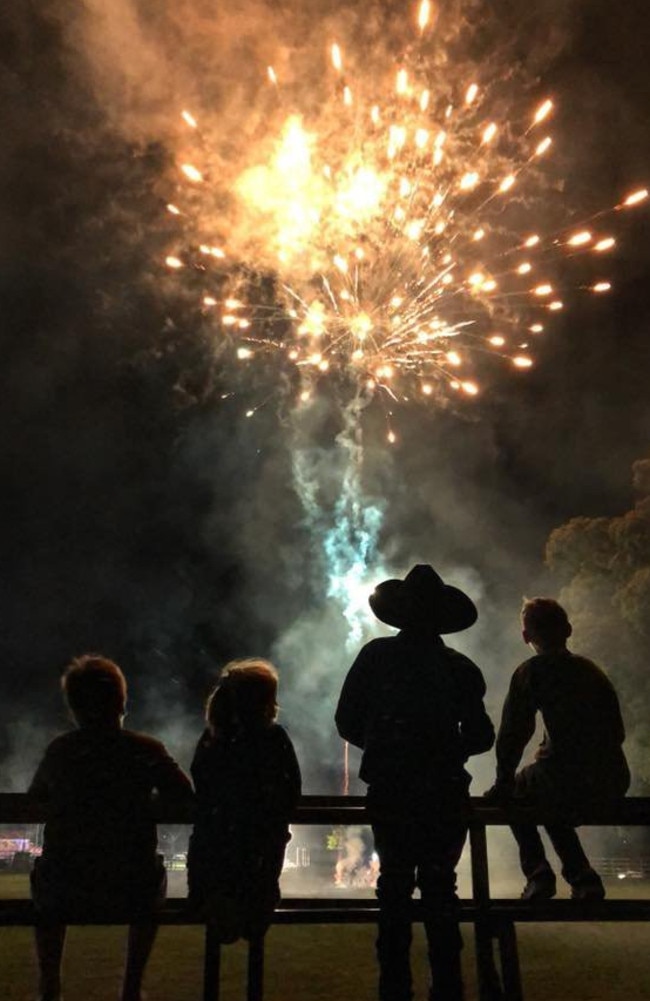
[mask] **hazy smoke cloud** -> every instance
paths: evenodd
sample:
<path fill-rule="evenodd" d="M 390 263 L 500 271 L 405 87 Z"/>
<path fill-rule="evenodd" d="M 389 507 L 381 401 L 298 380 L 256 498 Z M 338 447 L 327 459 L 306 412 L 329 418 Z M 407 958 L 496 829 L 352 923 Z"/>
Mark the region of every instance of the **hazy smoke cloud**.
<path fill-rule="evenodd" d="M 448 641 L 477 661 L 489 681 L 488 704 L 496 722 L 510 672 L 525 655 L 516 618 L 521 596 L 550 587 L 540 567 L 544 539 L 552 525 L 600 491 L 612 502 L 650 424 L 630 420 L 623 434 L 605 401 L 609 382 L 592 319 L 564 340 L 590 346 L 585 362 L 576 347 L 550 345 L 542 375 L 517 388 L 496 388 L 490 403 L 478 401 L 473 416 L 404 407 L 394 417 L 399 447 L 387 448 L 383 413 L 363 412 L 363 461 L 357 473 L 355 505 L 340 506 L 356 456 L 338 436 L 350 429 L 337 399 L 326 399 L 295 423 L 280 392 L 248 422 L 240 402 L 259 389 L 223 374 L 218 348 L 206 321 L 157 265 L 169 246 L 164 209 L 188 135 L 179 115 L 185 107 L 197 115 L 215 145 L 210 166 L 225 187 L 240 173 L 269 121 L 284 115 L 266 81 L 266 66 L 273 65 L 291 95 L 309 84 L 317 95 L 328 46 L 337 37 L 355 69 L 370 54 L 390 69 L 406 30 L 403 4 L 292 4 L 145 3 L 51 0 L 38 8 L 16 3 L 8 13 L 11 36 L 0 70 L 5 125 L 1 150 L 0 239 L 3 368 L 0 374 L 2 599 L 2 698 L 6 720 L 35 720 L 5 727 L 3 788 L 20 788 L 33 764 L 35 750 L 64 722 L 56 694 L 59 668 L 84 649 L 99 649 L 121 661 L 131 681 L 129 725 L 154 728 L 186 764 L 202 726 L 201 705 L 221 666 L 234 656 L 270 655 L 280 666 L 282 719 L 296 739 L 311 791 L 341 788 L 342 750 L 331 719 L 339 689 L 356 648 L 378 628 L 369 618 L 355 637 L 331 582 L 326 543 L 341 551 L 334 527 L 366 553 L 367 577 L 359 582 L 359 601 L 383 577 L 405 574 L 415 562 L 431 562 L 450 582 L 467 589 L 481 609 L 476 627 Z M 576 29 L 578 3 L 522 4 L 501 0 L 485 18 L 485 3 L 442 3 L 436 31 L 456 49 L 459 79 L 476 58 L 505 68 L 503 86 L 528 78 L 533 88 L 546 61 L 559 59 Z M 491 781 L 491 757 L 475 762 L 476 789 Z M 619 361 L 621 380 L 648 369 Z M 586 366 L 596 386 L 575 386 Z M 576 426 L 579 390 L 585 427 Z M 214 207 L 227 217 L 231 203 Z"/>

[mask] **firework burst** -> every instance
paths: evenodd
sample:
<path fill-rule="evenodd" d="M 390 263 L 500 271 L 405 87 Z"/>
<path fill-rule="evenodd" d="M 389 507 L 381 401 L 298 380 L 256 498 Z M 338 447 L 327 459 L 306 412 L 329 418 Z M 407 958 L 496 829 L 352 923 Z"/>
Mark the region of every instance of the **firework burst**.
<path fill-rule="evenodd" d="M 542 229 L 530 221 L 551 215 L 544 209 L 545 161 L 552 151 L 553 99 L 545 98 L 526 105 L 518 92 L 508 94 L 508 76 L 486 67 L 455 66 L 428 0 L 413 11 L 412 37 L 399 56 L 375 66 L 373 55 L 352 47 L 349 66 L 345 47 L 333 38 L 323 45 L 326 57 L 316 86 L 283 84 L 282 74 L 267 66 L 264 124 L 235 173 L 224 171 L 223 143 L 188 110 L 182 112 L 184 155 L 178 160 L 179 193 L 167 207 L 180 227 L 165 262 L 172 271 L 194 273 L 203 310 L 214 317 L 214 332 L 243 364 L 271 355 L 275 364 L 298 375 L 292 384 L 299 399 L 308 401 L 318 381 L 336 376 L 351 386 L 357 399 L 375 397 L 389 401 L 478 393 L 480 374 L 496 360 L 521 371 L 533 365 L 534 340 L 565 306 L 554 277 L 560 255 L 590 254 L 597 263 L 589 290 L 598 296 L 612 288 L 599 265 L 616 243 L 602 211 L 583 227 Z M 622 199 L 611 213 L 642 203 L 649 193 L 643 188 Z"/>

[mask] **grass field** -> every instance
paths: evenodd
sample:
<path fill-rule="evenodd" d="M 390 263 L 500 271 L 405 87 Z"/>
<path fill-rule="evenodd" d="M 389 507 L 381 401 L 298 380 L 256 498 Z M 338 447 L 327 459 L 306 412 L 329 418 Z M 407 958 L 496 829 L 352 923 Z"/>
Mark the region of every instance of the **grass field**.
<path fill-rule="evenodd" d="M 520 925 L 519 940 L 526 1001 L 650 1001 L 650 928 L 642 924 L 562 925 Z M 272 927 L 267 938 L 266 1001 L 374 1001 L 376 977 L 372 927 L 360 926 Z M 71 928 L 65 957 L 65 1001 L 116 1001 L 125 930 L 117 928 Z M 149 1001 L 201 1001 L 202 935 L 200 928 L 161 928 L 145 983 Z M 30 929 L 1 928 L 0 933 L 0 998 L 4 1001 L 26 1001 L 34 997 L 35 970 Z M 222 1001 L 245 1001 L 245 947 L 238 943 L 223 950 Z M 418 988 L 417 998 L 426 998 L 426 966 L 422 930 L 416 927 L 412 960 Z M 477 998 L 471 931 L 465 928 L 467 946 L 464 956 L 469 1001 Z M 23 895 L 26 888 L 25 877 L 1 875 L 0 896 Z"/>

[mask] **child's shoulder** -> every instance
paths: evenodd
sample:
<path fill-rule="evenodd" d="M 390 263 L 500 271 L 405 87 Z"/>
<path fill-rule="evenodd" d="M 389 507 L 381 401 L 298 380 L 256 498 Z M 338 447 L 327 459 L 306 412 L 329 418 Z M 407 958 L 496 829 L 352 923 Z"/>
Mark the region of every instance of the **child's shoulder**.
<path fill-rule="evenodd" d="M 57 758 L 73 752 L 79 743 L 79 731 L 75 729 L 67 731 L 57 735 L 50 741 L 45 750 L 45 756 L 48 758 Z"/>
<path fill-rule="evenodd" d="M 266 729 L 267 739 L 282 745 L 290 744 L 291 740 L 287 731 L 283 725 L 273 721 Z"/>

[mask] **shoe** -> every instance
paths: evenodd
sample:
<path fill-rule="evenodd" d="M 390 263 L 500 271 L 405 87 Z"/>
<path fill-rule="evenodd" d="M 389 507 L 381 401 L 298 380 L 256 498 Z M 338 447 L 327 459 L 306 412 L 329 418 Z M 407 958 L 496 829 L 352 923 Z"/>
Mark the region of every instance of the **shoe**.
<path fill-rule="evenodd" d="M 596 901 L 605 899 L 605 888 L 598 874 L 592 870 L 579 878 L 572 882 L 571 899 L 581 901 Z"/>
<path fill-rule="evenodd" d="M 549 869 L 538 872 L 531 877 L 527 882 L 521 895 L 521 899 L 529 901 L 552 899 L 556 894 L 556 877 L 552 871 Z"/>

